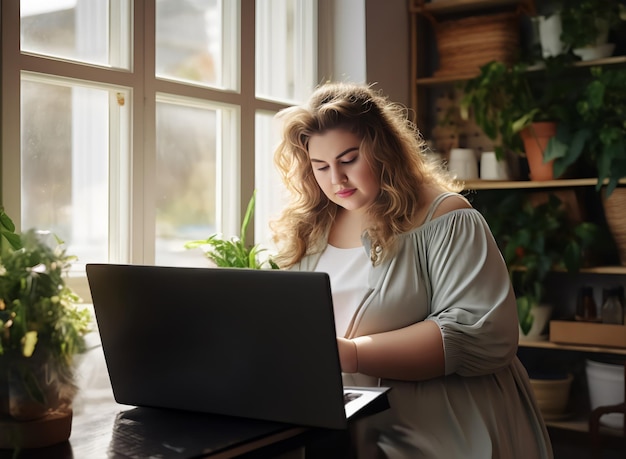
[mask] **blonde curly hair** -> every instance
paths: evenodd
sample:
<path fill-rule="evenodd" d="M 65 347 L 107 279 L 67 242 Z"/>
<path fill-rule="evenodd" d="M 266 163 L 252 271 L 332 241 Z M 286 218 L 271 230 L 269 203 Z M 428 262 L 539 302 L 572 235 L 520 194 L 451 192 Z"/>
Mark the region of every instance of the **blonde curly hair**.
<path fill-rule="evenodd" d="M 398 236 L 412 229 L 415 225 L 414 218 L 420 207 L 420 185 L 432 184 L 444 190 L 459 191 L 459 186 L 451 180 L 438 163 L 429 159 L 432 155 L 425 154 L 426 145 L 417 128 L 408 118 L 407 108 L 392 102 L 368 85 L 344 83 L 325 83 L 314 91 L 307 104 L 283 109 L 276 117 L 282 124 L 282 138 L 274 153 L 274 162 L 290 195 L 290 200 L 278 218 L 270 223 L 278 253 L 274 259 L 283 269 L 294 265 L 306 255 L 323 250 L 327 234 L 339 207 L 327 198 L 320 188 L 314 176 L 308 153 L 308 146 L 310 137 L 337 128 L 348 130 L 361 139 L 360 151 L 380 181 L 380 195 L 367 210 L 372 224 L 366 231 L 371 241 L 371 258 L 374 265 L 393 253 Z"/>

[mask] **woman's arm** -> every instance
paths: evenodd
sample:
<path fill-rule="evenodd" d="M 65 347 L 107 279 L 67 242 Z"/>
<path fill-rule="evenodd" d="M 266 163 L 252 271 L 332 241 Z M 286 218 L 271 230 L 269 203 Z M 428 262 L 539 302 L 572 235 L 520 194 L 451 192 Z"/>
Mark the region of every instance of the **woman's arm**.
<path fill-rule="evenodd" d="M 360 373 L 387 379 L 408 380 L 413 381 L 430 379 L 444 375 L 445 367 L 443 341 L 439 326 L 434 321 L 426 320 L 401 329 L 366 336 L 362 336 L 352 339 L 338 338 L 339 354 L 342 370 L 347 373 Z"/>

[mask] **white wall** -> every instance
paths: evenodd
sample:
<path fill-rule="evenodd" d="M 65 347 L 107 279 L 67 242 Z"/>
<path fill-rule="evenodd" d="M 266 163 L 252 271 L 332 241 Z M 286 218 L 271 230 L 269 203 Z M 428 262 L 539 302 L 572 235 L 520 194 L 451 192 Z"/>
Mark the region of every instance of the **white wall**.
<path fill-rule="evenodd" d="M 406 0 L 319 0 L 320 4 L 321 43 L 320 72 L 319 80 L 350 81 L 362 83 L 373 83 L 393 100 L 406 105 L 410 103 L 409 78 L 409 25 L 408 4 Z"/>
<path fill-rule="evenodd" d="M 366 6 L 365 24 L 366 40 L 366 65 L 368 82 L 377 84 L 390 99 L 408 106 L 410 102 L 410 67 L 409 27 L 408 0 L 363 0 Z"/>

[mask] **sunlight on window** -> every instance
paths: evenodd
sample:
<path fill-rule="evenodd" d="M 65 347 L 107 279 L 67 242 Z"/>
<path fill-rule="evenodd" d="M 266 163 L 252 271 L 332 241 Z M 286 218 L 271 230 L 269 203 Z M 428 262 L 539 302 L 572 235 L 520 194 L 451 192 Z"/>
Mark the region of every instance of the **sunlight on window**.
<path fill-rule="evenodd" d="M 255 211 L 255 240 L 269 250 L 273 250 L 273 246 L 269 224 L 272 219 L 276 218 L 287 201 L 286 190 L 274 165 L 273 160 L 274 149 L 279 141 L 278 123 L 274 120 L 275 112 L 257 111 L 255 118 L 256 131 L 255 148 L 255 183 L 257 183 L 257 203 Z"/>
<path fill-rule="evenodd" d="M 23 51 L 82 62 L 128 69 L 130 65 L 130 36 L 131 0 L 20 0 L 20 9 L 21 47 Z M 109 33 L 112 28 L 117 33 Z"/>
<path fill-rule="evenodd" d="M 27 58 L 3 62 L 3 73 L 22 77 L 5 79 L 20 98 L 5 107 L 15 129 L 5 132 L 14 145 L 22 144 L 3 171 L 3 185 L 13 178 L 4 197 L 20 210 L 20 227 L 53 232 L 66 243 L 67 252 L 80 258 L 71 269 L 74 278 L 83 283 L 85 263 L 138 263 L 184 266 L 208 266 L 203 251 L 185 249 L 185 243 L 215 234 L 239 235 L 245 197 L 254 184 L 241 181 L 254 179 L 257 192 L 254 241 L 269 245 L 269 220 L 277 215 L 284 202 L 272 156 L 277 137 L 273 119 L 276 110 L 306 99 L 315 85 L 317 0 L 152 0 L 145 2 L 130 0 L 20 0 L 19 29 L 5 25 L 17 23 L 17 8 L 7 8 L 12 18 L 2 17 L 3 30 Z M 142 34 L 135 43 L 131 32 L 134 25 L 155 35 Z M 248 69 L 243 86 L 240 82 L 242 69 Z M 257 24 L 243 31 L 240 24 Z"/>
<path fill-rule="evenodd" d="M 106 260 L 108 255 L 108 168 L 109 146 L 108 136 L 109 124 L 109 92 L 104 90 L 34 81 L 23 79 L 22 84 L 21 110 L 22 116 L 22 226 L 26 229 L 34 228 L 51 232 L 65 241 L 68 252 L 78 257 L 81 265 L 89 262 Z"/>
<path fill-rule="evenodd" d="M 236 73 L 232 70 L 238 66 L 234 58 L 238 53 L 238 30 L 235 11 L 238 2 L 232 1 L 223 2 L 219 0 L 157 0 L 156 21 L 156 73 L 158 77 L 222 88 L 236 89 Z"/>
<path fill-rule="evenodd" d="M 256 93 L 257 97 L 291 103 L 301 102 L 309 95 L 316 82 L 317 54 L 315 21 L 309 19 L 316 16 L 317 2 L 308 0 L 278 0 L 268 1 L 256 0 Z"/>
<path fill-rule="evenodd" d="M 188 250 L 183 247 L 186 241 L 204 239 L 216 231 L 217 175 L 217 143 L 219 127 L 219 112 L 213 109 L 190 106 L 167 102 L 158 102 L 157 107 L 157 130 L 156 195 L 156 243 L 155 260 L 158 265 L 189 265 L 206 266 L 207 263 L 199 250 Z"/>

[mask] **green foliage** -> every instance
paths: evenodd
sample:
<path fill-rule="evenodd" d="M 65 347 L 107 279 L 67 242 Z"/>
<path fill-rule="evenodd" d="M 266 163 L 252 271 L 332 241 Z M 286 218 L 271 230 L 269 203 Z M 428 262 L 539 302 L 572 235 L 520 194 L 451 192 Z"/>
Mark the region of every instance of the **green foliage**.
<path fill-rule="evenodd" d="M 498 61 L 489 62 L 480 68 L 480 74 L 474 78 L 466 81 L 463 89 L 464 95 L 461 101 L 461 118 L 468 119 L 471 111 L 477 124 L 489 138 L 495 142 L 495 151 L 498 158 L 503 158 L 506 150 L 523 155 L 523 146 L 519 133 L 533 122 L 540 121 L 557 121 L 567 116 L 570 93 L 568 84 L 561 78 L 571 57 L 567 56 L 554 57 L 543 61 L 545 67 L 541 72 L 531 73 L 525 63 L 520 63 L 510 66 Z"/>
<path fill-rule="evenodd" d="M 561 41 L 565 44 L 570 45 L 573 49 L 586 47 L 595 44 L 600 31 L 600 25 L 598 21 L 603 21 L 609 30 L 617 29 L 626 19 L 626 7 L 618 0 L 562 0 L 561 17 L 562 28 Z"/>
<path fill-rule="evenodd" d="M 88 310 L 77 307 L 80 298 L 65 284 L 64 276 L 75 257 L 66 255 L 61 241 L 57 240 L 57 246 L 52 248 L 46 244 L 40 234 L 32 230 L 20 235 L 16 234 L 13 223 L 3 210 L 0 210 L 0 217 L 3 239 L 11 242 L 9 248 L 3 245 L 0 260 L 0 358 L 7 353 L 16 352 L 26 358 L 31 357 L 38 348 L 43 348 L 62 365 L 71 366 L 73 354 L 85 351 L 84 335 L 90 328 L 91 317 Z"/>
<path fill-rule="evenodd" d="M 560 199 L 555 194 L 549 194 L 546 201 L 535 205 L 525 192 L 513 192 L 502 199 L 501 195 L 491 203 L 487 203 L 482 210 L 489 224 L 501 250 L 509 271 L 516 295 L 520 322 L 523 333 L 527 333 L 532 325 L 531 308 L 540 302 L 544 294 L 546 276 L 552 270 L 564 270 L 571 273 L 577 272 L 583 264 L 586 251 L 595 243 L 599 230 L 596 224 L 588 222 L 572 224 Z"/>
<path fill-rule="evenodd" d="M 15 226 L 13 222 L 0 206 L 0 258 L 11 250 L 19 250 L 21 247 L 21 240 L 19 235 L 15 233 Z"/>
<path fill-rule="evenodd" d="M 278 269 L 278 267 L 270 258 L 265 261 L 261 261 L 259 257 L 261 253 L 267 251 L 258 244 L 251 246 L 247 246 L 245 237 L 248 226 L 254 213 L 256 193 L 255 190 L 248 204 L 246 212 L 242 223 L 239 237 L 232 237 L 228 239 L 223 238 L 221 234 L 214 234 L 203 240 L 196 240 L 185 243 L 185 248 L 189 249 L 200 248 L 205 248 L 205 256 L 219 267 L 249 268 L 254 269 L 261 269 L 268 266 L 273 269 Z"/>
<path fill-rule="evenodd" d="M 51 396 L 50 389 L 66 396 L 73 391 L 73 356 L 85 350 L 85 334 L 90 330 L 91 316 L 87 308 L 78 308 L 79 297 L 65 284 L 64 275 L 75 257 L 66 255 L 61 241 L 55 238 L 57 246 L 49 247 L 42 234 L 32 230 L 22 234 L 15 233 L 15 225 L 1 207 L 0 210 L 0 365 L 18 376 L 24 389 L 33 401 L 47 407 L 47 394 Z"/>
<path fill-rule="evenodd" d="M 591 78 L 583 88 L 575 105 L 578 116 L 571 118 L 569 122 L 560 124 L 555 138 L 550 141 L 546 150 L 546 160 L 554 159 L 554 172 L 556 176 L 572 164 L 580 162 L 597 169 L 598 183 L 597 190 L 601 188 L 604 180 L 608 178 L 607 196 L 611 194 L 621 178 L 626 177 L 626 69 L 604 69 L 600 67 L 590 68 Z"/>

